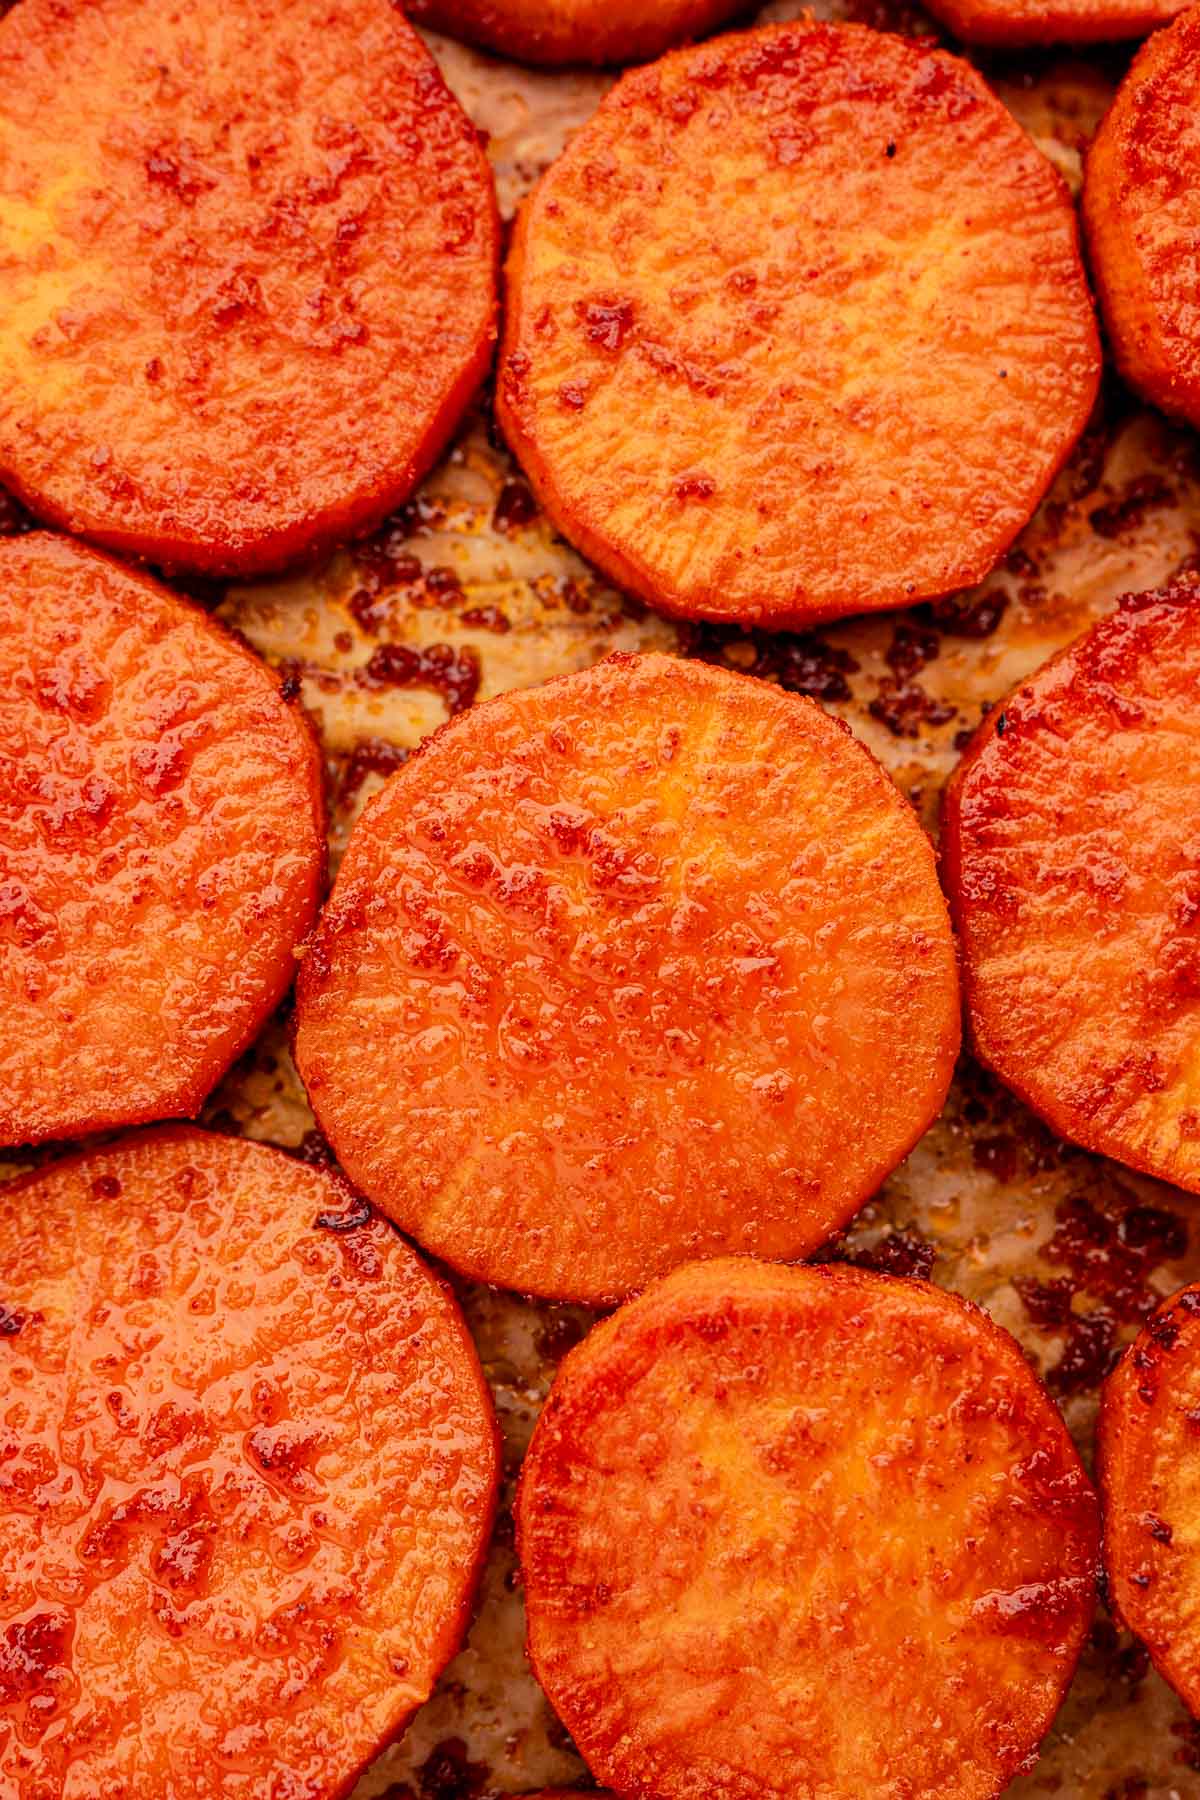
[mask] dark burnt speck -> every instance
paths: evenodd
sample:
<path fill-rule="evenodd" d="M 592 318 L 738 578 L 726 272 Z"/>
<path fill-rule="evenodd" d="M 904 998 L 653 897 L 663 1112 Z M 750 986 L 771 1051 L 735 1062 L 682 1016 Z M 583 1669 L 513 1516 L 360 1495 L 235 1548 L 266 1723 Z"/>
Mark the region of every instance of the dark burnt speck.
<path fill-rule="evenodd" d="M 538 517 L 538 506 L 530 488 L 523 480 L 513 479 L 503 484 L 494 509 L 492 522 L 495 529 L 506 534 L 531 524 Z"/>
<path fill-rule="evenodd" d="M 848 702 L 853 695 L 848 677 L 858 672 L 860 665 L 851 652 L 812 633 L 780 633 L 744 632 L 735 627 L 710 624 L 693 625 L 683 639 L 684 654 L 710 663 L 736 668 L 751 675 L 775 681 L 783 688 L 826 703 Z"/>
<path fill-rule="evenodd" d="M 314 1222 L 316 1228 L 342 1234 L 360 1229 L 371 1221 L 373 1212 L 370 1202 L 360 1196 L 355 1196 L 349 1202 L 346 1209 L 340 1212 L 323 1212 L 317 1215 Z"/>
<path fill-rule="evenodd" d="M 936 1247 L 912 1225 L 891 1230 L 872 1246 L 854 1250 L 844 1258 L 855 1266 L 892 1276 L 926 1280 L 930 1278 L 936 1259 Z"/>
<path fill-rule="evenodd" d="M 1022 1277 L 1014 1283 L 1031 1323 L 1038 1329 L 1063 1335 L 1062 1354 L 1046 1375 L 1049 1387 L 1060 1394 L 1096 1388 L 1114 1365 L 1119 1353 L 1122 1327 L 1143 1324 L 1156 1310 L 1162 1297 L 1150 1278 L 1162 1264 L 1180 1260 L 1188 1249 L 1188 1230 L 1182 1218 L 1164 1209 L 1137 1204 L 1134 1195 L 1117 1181 L 1099 1193 L 1075 1193 L 1057 1207 L 1055 1232 L 1040 1253 L 1045 1262 L 1066 1272 L 1048 1281 Z"/>
<path fill-rule="evenodd" d="M 0 536 L 22 535 L 36 529 L 36 522 L 15 497 L 0 488 Z M 0 8 L 0 17 L 4 9 Z"/>
<path fill-rule="evenodd" d="M 951 595 L 919 609 L 919 616 L 925 616 L 944 635 L 980 642 L 991 636 L 999 627 L 1009 603 L 1009 595 L 1005 589 L 991 588 L 982 592 L 970 592 Z"/>
<path fill-rule="evenodd" d="M 374 650 L 367 664 L 355 674 L 358 684 L 367 688 L 394 687 L 421 687 L 431 689 L 441 696 L 452 715 L 474 704 L 481 676 L 478 656 L 471 646 L 454 646 L 441 643 L 418 647 L 395 643 L 381 643 Z"/>
<path fill-rule="evenodd" d="M 469 1757 L 466 1743 L 460 1737 L 450 1737 L 439 1742 L 416 1772 L 419 1800 L 472 1800 L 483 1792 L 489 1780 L 490 1770 L 486 1762 L 474 1762 Z"/>

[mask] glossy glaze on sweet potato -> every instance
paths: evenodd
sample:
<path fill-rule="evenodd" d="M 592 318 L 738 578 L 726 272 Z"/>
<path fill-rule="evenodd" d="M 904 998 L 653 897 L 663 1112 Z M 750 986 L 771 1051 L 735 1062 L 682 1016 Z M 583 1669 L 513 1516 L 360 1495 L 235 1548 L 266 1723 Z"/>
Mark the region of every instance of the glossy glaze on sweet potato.
<path fill-rule="evenodd" d="M 405 497 L 441 449 L 486 370 L 493 345 L 497 224 L 492 180 L 475 132 L 416 34 L 389 0 L 252 0 L 23 0 L 0 21 L 0 475 L 40 517 L 132 556 L 213 572 L 245 572 L 287 563 L 369 526 Z"/>
<path fill-rule="evenodd" d="M 13 1800 L 335 1800 L 421 1703 L 460 1639 L 490 1527 L 499 1466 L 494 1419 L 474 1348 L 449 1290 L 340 1179 L 265 1147 L 175 1126 L 128 1138 L 0 1188 L 0 1792 Z"/>
<path fill-rule="evenodd" d="M 899 606 L 968 585 L 985 575 L 1026 522 L 1085 423 L 1096 389 L 1100 355 L 1071 204 L 1062 181 L 975 71 L 959 59 L 861 27 L 797 24 L 724 36 L 625 76 L 541 181 L 520 215 L 507 270 L 507 309 L 497 399 L 502 426 L 557 527 L 619 585 L 667 613 L 781 625 Z"/>
<path fill-rule="evenodd" d="M 617 64 L 645 61 L 690 38 L 700 37 L 745 8 L 746 0 L 542 0 L 536 5 L 527 0 L 411 0 L 407 10 L 414 22 L 462 38 L 517 61 L 546 66 L 577 64 Z"/>
<path fill-rule="evenodd" d="M 1062 1420 L 1012 1339 L 967 1302 L 928 1285 L 842 1267 L 778 1268 L 739 1259 L 682 1268 L 598 1326 L 563 1362 L 524 1463 L 516 1513 L 532 1662 L 550 1700 L 599 1780 L 646 1800 L 814 1795 L 836 1800 L 979 1800 L 999 1794 L 1040 1742 L 1068 1685 L 1092 1615 L 1098 1530 L 1095 1499 Z"/>
<path fill-rule="evenodd" d="M 1065 1138 L 1181 1186 L 1200 1191 L 1200 816 L 1200 588 L 1185 580 L 1163 591 L 1125 598 L 1118 611 L 1048 663 L 990 713 L 946 791 L 942 858 L 960 940 L 968 1016 L 980 1058 Z"/>
<path fill-rule="evenodd" d="M 1191 1286 L 1171 1297 L 1144 1329 L 1105 1384 L 1098 1442 L 1098 1463 L 1104 1514 L 1104 1556 L 1110 1601 L 1119 1620 L 1145 1643 L 1156 1666 L 1194 1714 L 1200 1717 L 1200 1286 Z"/>
<path fill-rule="evenodd" d="M 949 26 L 956 36 L 970 44 L 1014 49 L 1042 45 L 1079 45 L 1141 37 L 1176 18 L 1189 0 L 928 0 L 928 11 Z"/>
<path fill-rule="evenodd" d="M 320 1124 L 351 1178 L 426 1248 L 475 1278 L 552 1297 L 602 1302 L 689 1258 L 740 1250 L 791 1258 L 810 1252 L 863 1203 L 941 1109 L 960 1037 L 954 950 L 929 844 L 907 803 L 865 750 L 812 703 L 726 671 L 658 655 L 617 656 L 591 670 L 486 703 L 447 725 L 387 785 L 356 825 L 332 896 L 301 966 L 295 1056 Z"/>
<path fill-rule="evenodd" d="M 315 918 L 325 870 L 319 750 L 306 719 L 282 694 L 277 676 L 195 606 L 96 552 L 46 533 L 0 540 L 0 1144 L 19 1144 L 194 1113 L 228 1067 L 255 1037 L 292 982 L 296 950 Z"/>
<path fill-rule="evenodd" d="M 1196 314 L 1196 295 L 1200 280 L 1200 7 L 1193 7 L 1169 29 L 1155 34 L 1139 53 L 1090 147 L 1082 205 L 1093 271 L 1114 356 L 1125 379 L 1146 398 L 1168 412 L 1200 425 L 1200 329 Z"/>

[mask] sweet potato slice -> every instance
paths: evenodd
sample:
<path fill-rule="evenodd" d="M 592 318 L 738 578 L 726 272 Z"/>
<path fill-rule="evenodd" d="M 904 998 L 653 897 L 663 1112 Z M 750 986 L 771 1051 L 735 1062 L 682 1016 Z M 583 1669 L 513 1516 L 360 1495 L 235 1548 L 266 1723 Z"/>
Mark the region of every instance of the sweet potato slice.
<path fill-rule="evenodd" d="M 16 1800 L 156 1800 L 186 1793 L 188 1800 L 333 1800 L 424 1699 L 458 1642 L 489 1533 L 499 1468 L 494 1419 L 474 1348 L 450 1291 L 342 1180 L 266 1147 L 169 1126 L 51 1166 L 0 1191 L 0 1676 L 0 1791 Z"/>
<path fill-rule="evenodd" d="M 812 703 L 732 673 L 659 655 L 616 656 L 591 670 L 493 700 L 450 723 L 382 789 L 358 823 L 298 981 L 296 1059 L 321 1125 L 350 1176 L 425 1247 L 475 1278 L 552 1297 L 603 1302 L 690 1258 L 738 1249 L 789 1259 L 811 1251 L 860 1206 L 941 1109 L 960 1036 L 954 951 L 929 845 L 909 807 L 868 753 Z"/>
<path fill-rule="evenodd" d="M 596 1328 L 562 1365 L 525 1462 L 516 1509 L 532 1662 L 545 1691 L 598 1779 L 648 1800 L 819 1795 L 825 1800 L 978 1800 L 998 1794 L 1041 1740 L 1069 1682 L 1092 1615 L 1098 1530 L 1094 1497 L 1062 1421 L 1013 1340 L 970 1304 L 929 1285 L 841 1267 L 777 1268 L 738 1258 L 680 1269 Z"/>
<path fill-rule="evenodd" d="M 533 6 L 526 0 L 411 0 L 407 13 L 416 22 L 475 43 L 516 60 L 537 65 L 610 64 L 643 61 L 663 53 L 673 45 L 709 31 L 746 7 L 746 0 L 566 0 L 547 0 Z"/>
<path fill-rule="evenodd" d="M 1177 17 L 1189 0 L 927 0 L 928 11 L 946 23 L 958 37 L 969 43 L 1003 48 L 1055 44 L 1088 44 L 1143 36 Z"/>
<path fill-rule="evenodd" d="M 206 571 L 244 572 L 285 563 L 371 524 L 407 494 L 438 452 L 486 369 L 493 339 L 497 224 L 492 181 L 475 133 L 413 30 L 390 0 L 192 0 L 186 8 L 144 0 L 24 0 L 0 21 L 0 476 L 42 517 L 129 554 Z"/>
<path fill-rule="evenodd" d="M 1200 331 L 1196 321 L 1195 298 L 1200 279 L 1200 7 L 1194 7 L 1167 30 L 1154 35 L 1137 56 L 1089 150 L 1082 206 L 1094 275 L 1114 355 L 1125 379 L 1156 406 L 1200 425 Z"/>
<path fill-rule="evenodd" d="M 1193 1191 L 1200 1191 L 1200 829 L 1195 802 L 1200 776 L 1200 587 L 1185 583 L 1122 601 L 1121 609 L 1045 665 L 986 721 L 947 790 L 943 844 L 945 872 L 959 932 L 970 1023 L 980 1058 L 1063 1137 Z"/>
<path fill-rule="evenodd" d="M 1104 1511 L 1104 1553 L 1110 1601 L 1119 1619 L 1145 1643 L 1157 1668 L 1197 1717 L 1200 1712 L 1200 1286 L 1192 1286 L 1173 1296 L 1151 1320 L 1105 1384 L 1098 1442 L 1098 1468 Z"/>
<path fill-rule="evenodd" d="M 498 399 L 501 421 L 549 515 L 617 583 L 667 613 L 788 624 L 895 606 L 971 584 L 983 576 L 1026 521 L 1085 422 L 1095 393 L 1100 357 L 1071 204 L 1061 180 L 974 70 L 953 57 L 861 27 L 799 24 L 725 36 L 625 76 L 533 193 L 515 231 Z"/>
<path fill-rule="evenodd" d="M 307 720 L 281 694 L 277 677 L 194 606 L 100 554 L 46 533 L 0 540 L 0 1144 L 25 1143 L 194 1112 L 236 1056 L 249 1044 L 291 984 L 297 947 L 315 917 L 325 865 L 320 761 Z"/>

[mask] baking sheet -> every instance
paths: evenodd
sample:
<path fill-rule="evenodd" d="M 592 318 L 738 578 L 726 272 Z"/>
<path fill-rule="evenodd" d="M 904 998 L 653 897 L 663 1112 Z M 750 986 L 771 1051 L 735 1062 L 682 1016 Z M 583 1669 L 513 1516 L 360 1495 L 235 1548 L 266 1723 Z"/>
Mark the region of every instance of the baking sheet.
<path fill-rule="evenodd" d="M 476 699 L 588 665 L 614 649 L 655 648 L 706 657 L 810 695 L 844 719 L 891 771 L 935 833 L 939 788 L 987 706 L 1128 591 L 1155 585 L 1200 555 L 1200 443 L 1141 409 L 1110 379 L 1087 434 L 1019 544 L 982 587 L 932 607 L 780 637 L 667 623 L 624 601 L 550 530 L 491 426 L 487 395 L 418 496 L 370 540 L 313 571 L 202 597 L 297 685 L 326 750 L 335 861 L 365 799 L 426 733 Z M 1200 1274 L 1199 1201 L 1064 1145 L 965 1057 L 945 1113 L 831 1253 L 930 1278 L 972 1297 L 1015 1333 L 1048 1381 L 1088 1457 L 1099 1381 L 1114 1352 L 1162 1295 Z M 507 1489 L 479 1607 L 467 1644 L 403 1740 L 383 1754 L 355 1791 L 355 1800 L 458 1800 L 590 1781 L 524 1663 L 521 1590 L 512 1547 L 511 1484 L 558 1360 L 591 1323 L 586 1311 L 460 1286 L 505 1429 Z M 1025 1800 L 1200 1800 L 1200 1734 L 1136 1648 L 1101 1614 L 1076 1682 L 1037 1766 L 1009 1791 Z M 607 88 L 606 75 L 529 73 L 430 36 L 451 86 L 487 136 L 505 217 Z M 1128 53 L 985 62 L 988 77 L 1075 188 L 1081 155 Z M 204 1122 L 317 1156 L 323 1153 L 285 1048 L 286 1020 L 278 1018 L 212 1097 Z M 883 27 L 932 31 L 913 10 L 867 3 L 856 15 Z M 760 18 L 795 17 L 799 5 L 774 4 Z"/>

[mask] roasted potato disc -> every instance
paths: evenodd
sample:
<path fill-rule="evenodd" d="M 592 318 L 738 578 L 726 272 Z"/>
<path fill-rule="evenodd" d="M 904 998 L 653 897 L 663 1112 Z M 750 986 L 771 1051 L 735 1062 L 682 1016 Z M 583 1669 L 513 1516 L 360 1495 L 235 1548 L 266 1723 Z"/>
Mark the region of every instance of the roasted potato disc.
<path fill-rule="evenodd" d="M 497 226 L 492 180 L 476 136 L 418 37 L 389 0 L 210 0 L 23 0 L 0 21 L 0 476 L 42 517 L 131 555 L 212 572 L 244 572 L 284 563 L 370 525 L 408 493 L 440 449 L 486 369 L 492 344 Z"/>
<path fill-rule="evenodd" d="M 24 1143 L 192 1113 L 265 1022 L 293 980 L 296 948 L 315 917 L 325 865 L 319 753 L 305 717 L 282 697 L 277 677 L 196 607 L 98 553 L 46 534 L 0 540 L 0 1144 Z"/>
<path fill-rule="evenodd" d="M 947 789 L 943 860 L 960 937 L 970 1024 L 980 1058 L 1064 1137 L 1181 1186 L 1200 1191 L 1200 832 L 1196 798 L 1200 783 L 1200 587 L 1184 582 L 1160 592 L 1126 598 L 1120 610 L 1048 663 L 989 716 Z"/>
<path fill-rule="evenodd" d="M 618 584 L 668 613 L 782 625 L 904 604 L 971 584 L 985 574 L 1028 518 L 1085 422 L 1096 390 L 1100 356 L 1071 204 L 1061 180 L 972 67 L 948 55 L 861 27 L 797 24 L 726 36 L 625 76 L 542 181 L 520 216 L 508 270 L 508 305 L 498 399 L 501 422 L 553 522 Z"/>
<path fill-rule="evenodd" d="M 966 1301 L 928 1285 L 836 1266 L 788 1269 L 732 1259 L 680 1269 L 596 1328 L 562 1365 L 524 1463 L 517 1512 L 531 1657 L 542 1686 L 598 1778 L 645 1800 L 820 1795 L 823 1800 L 978 1800 L 998 1794 L 1040 1742 L 1068 1685 L 1093 1612 L 1097 1527 L 1095 1501 L 1063 1422 L 1012 1339 Z"/>
<path fill-rule="evenodd" d="M 1110 1600 L 1120 1620 L 1144 1641 L 1158 1670 L 1173 1685 L 1194 1715 L 1200 1712 L 1200 1285 L 1176 1294 L 1149 1323 L 1105 1384 L 1098 1445 L 1098 1463 L 1104 1509 L 1104 1550 Z"/>
<path fill-rule="evenodd" d="M 1001 47 L 1091 43 L 1143 36 L 1179 15 L 1189 0 L 926 0 L 929 12 L 945 22 L 958 37 L 969 43 Z"/>
<path fill-rule="evenodd" d="M 102 1799 L 333 1800 L 421 1702 L 458 1644 L 489 1532 L 499 1469 L 494 1420 L 473 1345 L 450 1294 L 399 1237 L 338 1179 L 264 1147 L 176 1126 L 137 1136 L 0 1187 L 0 1792 L 17 1800 Z"/>
<path fill-rule="evenodd" d="M 686 1259 L 736 1250 L 789 1258 L 810 1252 L 861 1205 L 941 1109 L 960 1037 L 954 950 L 929 844 L 906 802 L 866 751 L 812 703 L 736 674 L 659 655 L 617 656 L 591 670 L 487 702 L 445 728 L 389 782 L 355 829 L 332 897 L 301 967 L 295 1056 L 320 1123 L 347 1171 L 404 1229 L 459 1270 L 496 1284 L 581 1302 L 611 1300 Z"/>
<path fill-rule="evenodd" d="M 1196 296 L 1200 283 L 1200 7 L 1194 7 L 1167 30 L 1154 35 L 1137 56 L 1091 146 L 1086 163 L 1083 210 L 1094 274 L 1114 355 L 1125 379 L 1156 406 L 1200 425 L 1200 326 L 1197 322 Z"/>
<path fill-rule="evenodd" d="M 413 21 L 462 38 L 517 60 L 538 65 L 607 64 L 642 61 L 661 54 L 672 45 L 707 32 L 747 6 L 747 0 L 556 0 L 411 0 L 407 10 Z"/>

